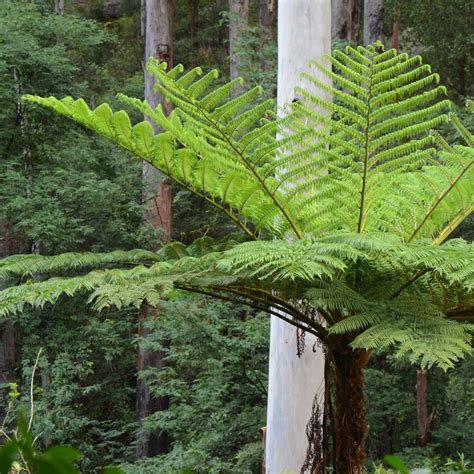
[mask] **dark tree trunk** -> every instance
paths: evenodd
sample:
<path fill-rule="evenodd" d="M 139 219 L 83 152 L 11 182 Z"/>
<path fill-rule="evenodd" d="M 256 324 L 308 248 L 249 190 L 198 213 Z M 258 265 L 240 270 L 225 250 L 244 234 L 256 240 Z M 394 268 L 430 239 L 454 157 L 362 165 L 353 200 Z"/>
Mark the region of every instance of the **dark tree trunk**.
<path fill-rule="evenodd" d="M 15 342 L 13 325 L 9 319 L 4 319 L 4 321 L 0 323 L 0 384 L 7 384 L 14 381 L 15 359 Z M 3 258 L 9 255 L 9 239 L 8 237 L 10 226 L 4 223 L 0 227 L 0 231 L 4 234 L 0 236 L 0 258 Z M 7 399 L 10 388 L 1 389 L 0 396 L 0 421 L 5 418 L 7 407 Z"/>
<path fill-rule="evenodd" d="M 273 41 L 275 35 L 276 17 L 276 9 L 275 0 L 259 0 L 259 23 L 263 30 L 262 35 L 262 39 L 266 42 Z"/>
<path fill-rule="evenodd" d="M 142 0 L 141 10 L 142 16 L 142 36 L 144 48 L 144 64 L 151 57 L 167 63 L 171 69 L 173 61 L 173 22 L 175 6 L 173 0 Z M 144 162 L 143 167 L 143 197 L 145 204 L 144 219 L 155 228 L 161 231 L 161 243 L 167 243 L 171 240 L 172 217 L 172 207 L 171 184 L 164 176 L 148 163 Z M 136 458 L 149 457 L 167 452 L 169 447 L 168 436 L 164 431 L 141 430 L 138 433 L 136 444 Z M 137 418 L 140 424 L 145 417 L 157 411 L 166 410 L 169 402 L 167 397 L 155 397 L 151 391 L 148 381 L 138 378 L 137 383 Z M 138 348 L 137 361 L 137 371 L 152 369 L 159 373 L 164 363 L 164 353 L 160 351 L 154 351 L 145 347 L 140 343 Z M 144 69 L 145 83 L 145 99 L 154 107 L 161 103 L 169 113 L 170 106 L 158 92 L 154 90 L 154 78 Z M 147 319 L 158 314 L 160 309 L 148 306 L 144 304 L 140 311 L 139 330 L 140 339 L 146 338 L 150 333 L 145 323 Z M 158 128 L 155 123 L 151 122 L 155 132 L 159 132 Z"/>
<path fill-rule="evenodd" d="M 334 438 L 335 474 L 364 474 L 365 442 L 367 434 L 367 427 L 365 419 L 364 386 L 364 369 L 370 354 L 363 350 L 347 351 L 339 353 L 333 355 L 336 376 L 335 393 Z"/>
<path fill-rule="evenodd" d="M 331 0 L 331 22 L 331 30 L 333 40 L 337 39 L 350 41 L 357 43 L 359 38 L 360 20 L 361 0 Z"/>
<path fill-rule="evenodd" d="M 420 442 L 421 446 L 426 445 L 426 430 L 428 423 L 429 416 L 428 413 L 428 375 L 426 370 L 417 369 L 416 394 L 417 422 L 418 431 L 420 438 Z"/>
<path fill-rule="evenodd" d="M 363 38 L 364 47 L 371 44 L 378 40 L 383 41 L 384 8 L 384 0 L 364 0 L 364 15 Z"/>
<path fill-rule="evenodd" d="M 15 369 L 15 346 L 14 329 L 12 323 L 6 318 L 4 321 L 0 323 L 0 384 L 7 384 L 15 381 L 15 377 L 14 371 Z M 2 388 L 0 394 L 0 419 L 4 420 L 6 414 L 8 403 L 8 394 L 11 390 L 8 388 Z"/>
<path fill-rule="evenodd" d="M 268 47 L 275 39 L 276 21 L 276 11 L 275 0 L 259 0 L 259 24 L 261 28 L 261 36 L 260 36 L 262 48 Z M 266 59 L 266 55 L 263 53 L 261 64 L 262 70 L 267 71 L 271 68 L 271 64 Z"/>
<path fill-rule="evenodd" d="M 169 447 L 169 442 L 167 432 L 160 430 L 142 430 L 139 434 L 136 446 L 136 457 L 139 458 L 156 456 L 167 452 Z M 168 397 L 160 397 L 154 396 L 150 389 L 149 381 L 138 379 L 137 384 L 137 417 L 140 422 L 148 416 L 158 411 L 166 410 L 169 405 Z M 158 373 L 164 367 L 164 353 L 151 350 L 139 343 L 137 362 L 137 372 L 152 368 Z M 146 326 L 146 319 L 156 316 L 159 310 L 150 306 L 144 305 L 140 311 L 139 330 L 139 338 L 143 339 L 150 335 L 150 330 Z"/>
<path fill-rule="evenodd" d="M 417 369 L 416 395 L 417 423 L 420 446 L 425 447 L 431 442 L 434 427 L 438 414 L 438 410 L 434 406 L 430 414 L 429 413 L 428 399 L 429 389 L 429 385 L 428 370 Z"/>

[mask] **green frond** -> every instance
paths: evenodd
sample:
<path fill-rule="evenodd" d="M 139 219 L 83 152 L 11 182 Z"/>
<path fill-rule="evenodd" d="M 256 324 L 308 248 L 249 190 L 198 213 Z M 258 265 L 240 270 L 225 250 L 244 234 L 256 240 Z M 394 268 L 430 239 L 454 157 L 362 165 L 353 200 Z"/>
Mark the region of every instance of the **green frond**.
<path fill-rule="evenodd" d="M 240 79 L 217 85 L 217 71 L 203 72 L 199 67 L 187 72 L 180 65 L 167 72 L 165 64 L 152 60 L 147 67 L 156 78 L 156 88 L 174 105 L 174 111 L 167 117 L 160 106 L 153 108 L 146 101 L 120 96 L 121 100 L 138 109 L 148 120 L 133 125 L 125 111 L 114 112 L 106 103 L 91 111 L 83 100 L 25 97 L 88 127 L 161 170 L 168 177 L 225 213 L 254 242 L 239 243 L 231 239 L 219 245 L 205 238 L 188 247 L 176 242 L 156 253 L 117 253 L 108 257 L 74 254 L 49 258 L 20 256 L 0 262 L 0 278 L 11 280 L 41 274 L 46 281 L 32 281 L 0 291 L 0 315 L 20 311 L 25 303 L 38 307 L 56 301 L 60 296 L 87 292 L 96 308 L 157 303 L 164 291 L 184 289 L 248 304 L 279 316 L 329 341 L 340 334 L 350 335 L 354 347 L 368 348 L 396 346 L 399 353 L 428 366 L 436 363 L 445 369 L 470 349 L 469 327 L 451 319 L 472 309 L 474 281 L 472 246 L 460 241 L 444 242 L 474 208 L 473 136 L 450 111 L 445 88 L 439 85 L 439 76 L 417 57 L 398 53 L 379 44 L 366 47 L 349 47 L 327 59 L 331 66 L 311 63 L 318 76 L 306 72 L 302 77 L 312 90 L 298 89 L 301 101 L 276 113 L 274 101 L 265 99 L 257 86 L 235 97 L 233 92 Z M 446 124 L 454 126 L 467 144 L 450 146 L 436 128 Z M 304 310 L 306 303 L 325 319 L 325 328 Z"/>
<path fill-rule="evenodd" d="M 100 268 L 123 266 L 131 266 L 139 264 L 150 264 L 160 260 L 159 254 L 151 251 L 142 250 L 122 251 L 118 250 L 105 253 L 94 253 L 90 252 L 82 253 L 66 253 L 55 256 L 29 255 L 14 255 L 0 260 L 0 280 L 13 277 L 21 278 L 30 277 L 47 274 L 55 274 L 69 272 L 76 272 Z"/>

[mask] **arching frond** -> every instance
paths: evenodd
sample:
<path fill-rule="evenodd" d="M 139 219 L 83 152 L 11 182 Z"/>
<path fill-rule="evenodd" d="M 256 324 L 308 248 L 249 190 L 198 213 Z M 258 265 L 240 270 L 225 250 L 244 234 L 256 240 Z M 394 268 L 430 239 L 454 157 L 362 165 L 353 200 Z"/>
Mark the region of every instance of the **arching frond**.
<path fill-rule="evenodd" d="M 275 314 L 331 343 L 342 334 L 355 347 L 367 348 L 397 346 L 399 351 L 426 366 L 436 363 L 445 368 L 471 349 L 468 327 L 458 321 L 472 313 L 474 277 L 472 245 L 447 238 L 474 209 L 473 136 L 450 111 L 450 104 L 436 74 L 418 57 L 386 50 L 380 44 L 333 52 L 330 68 L 314 63 L 317 74 L 304 74 L 304 79 L 325 94 L 299 88 L 300 101 L 288 107 L 278 118 L 272 101 L 263 99 L 257 86 L 234 98 L 232 93 L 237 81 L 216 86 L 217 72 L 202 73 L 199 67 L 187 72 L 179 65 L 166 73 L 166 65 L 152 60 L 148 65 L 160 91 L 175 107 L 169 117 L 144 101 L 123 96 L 119 98 L 145 115 L 162 131 L 156 134 L 148 121 L 132 125 L 125 111 L 113 112 L 106 103 L 91 111 L 83 100 L 27 97 L 30 101 L 50 108 L 86 126 L 152 164 L 176 182 L 222 211 L 255 242 L 238 243 L 231 239 L 219 244 L 205 238 L 189 247 L 175 243 L 154 254 L 137 251 L 96 256 L 72 254 L 50 258 L 19 256 L 0 262 L 0 279 L 44 275 L 45 281 L 32 281 L 0 291 L 0 315 L 20 310 L 26 302 L 34 306 L 55 302 L 60 296 L 87 292 L 97 308 L 157 302 L 164 290 L 183 289 L 248 304 Z M 450 146 L 436 129 L 443 124 L 456 127 L 466 143 Z"/>

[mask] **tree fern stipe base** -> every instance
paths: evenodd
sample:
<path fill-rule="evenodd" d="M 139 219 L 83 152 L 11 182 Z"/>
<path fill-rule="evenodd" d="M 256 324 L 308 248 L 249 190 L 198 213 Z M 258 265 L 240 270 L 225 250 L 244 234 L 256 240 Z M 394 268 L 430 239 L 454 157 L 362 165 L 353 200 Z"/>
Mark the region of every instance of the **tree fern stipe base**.
<path fill-rule="evenodd" d="M 365 449 L 365 441 L 368 429 L 365 419 L 364 386 L 364 369 L 369 358 L 369 353 L 362 350 L 352 351 L 347 347 L 334 354 L 333 360 L 335 368 L 335 394 L 334 435 L 334 465 L 336 474 L 364 474 Z"/>

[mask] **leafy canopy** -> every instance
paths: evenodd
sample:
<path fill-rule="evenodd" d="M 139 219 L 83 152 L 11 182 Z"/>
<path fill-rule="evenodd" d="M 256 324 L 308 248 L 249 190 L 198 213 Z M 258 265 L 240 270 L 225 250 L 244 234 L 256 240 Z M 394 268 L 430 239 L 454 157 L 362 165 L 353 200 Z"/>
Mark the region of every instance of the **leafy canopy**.
<path fill-rule="evenodd" d="M 221 242 L 201 238 L 188 248 L 176 242 L 152 255 L 131 251 L 108 256 L 82 257 L 72 254 L 59 257 L 15 256 L 0 262 L 0 276 L 22 284 L 0 291 L 0 311 L 5 315 L 22 309 L 25 302 L 36 306 L 54 302 L 63 294 L 89 293 L 96 307 L 156 304 L 166 290 L 184 289 L 243 303 L 270 312 L 321 338 L 328 346 L 339 347 L 341 343 L 366 349 L 397 345 L 400 354 L 406 354 L 426 367 L 435 363 L 446 368 L 470 349 L 469 326 L 456 320 L 469 314 L 472 308 L 473 246 L 461 240 L 445 241 L 472 210 L 473 136 L 452 116 L 444 87 L 419 56 L 412 57 L 376 46 L 349 48 L 330 57 L 331 69 L 316 63 L 312 65 L 329 79 L 325 81 L 309 73 L 304 76 L 316 88 L 332 94 L 332 102 L 310 89 L 299 89 L 302 100 L 276 115 L 274 100 L 262 98 L 263 90 L 257 86 L 237 97 L 231 95 L 238 79 L 215 88 L 216 70 L 203 74 L 199 67 L 186 72 L 180 65 L 167 72 L 166 65 L 150 60 L 147 67 L 156 79 L 156 87 L 174 106 L 174 111 L 166 117 L 160 105 L 154 110 L 147 102 L 120 95 L 125 104 L 134 106 L 162 129 L 155 135 L 148 119 L 133 126 L 126 111 L 115 112 L 105 103 L 92 111 L 82 99 L 27 96 L 26 100 L 52 109 L 107 138 L 155 166 L 174 181 L 219 209 L 240 227 L 245 242 L 230 237 Z M 466 144 L 451 147 L 434 128 L 451 122 L 462 131 Z M 43 281 L 31 282 L 31 275 L 44 274 Z"/>

